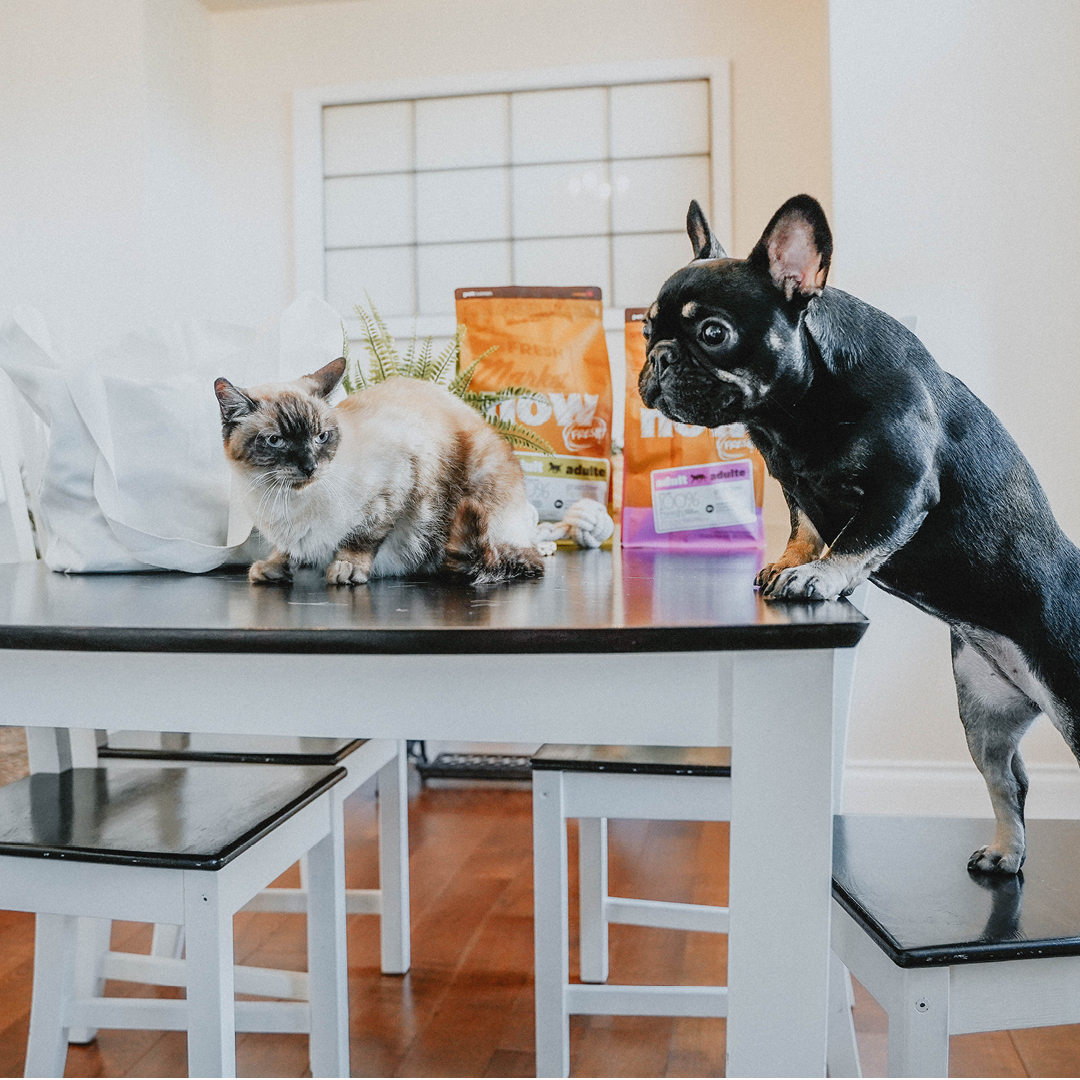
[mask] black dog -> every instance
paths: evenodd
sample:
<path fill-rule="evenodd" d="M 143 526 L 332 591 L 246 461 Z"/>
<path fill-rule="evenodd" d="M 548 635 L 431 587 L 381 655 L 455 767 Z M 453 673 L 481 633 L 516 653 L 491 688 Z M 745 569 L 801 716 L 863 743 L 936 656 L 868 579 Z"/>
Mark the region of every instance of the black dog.
<path fill-rule="evenodd" d="M 825 287 L 832 250 L 831 232 L 819 203 L 801 194 L 780 207 L 747 260 L 728 259 L 695 202 L 687 218 L 695 260 L 666 282 L 644 325 L 649 354 L 638 385 L 644 402 L 678 422 L 709 426 L 742 422 L 784 490 L 792 519 L 791 537 L 780 559 L 762 569 L 757 582 L 766 598 L 807 601 L 842 597 L 866 578 L 949 623 L 960 711 L 972 756 L 987 782 L 998 825 L 994 842 L 971 855 L 970 867 L 1013 874 L 1022 866 L 1025 848 L 1023 810 L 1028 781 L 1017 744 L 1039 713 L 1045 711 L 1080 759 L 1080 552 L 1061 532 L 1032 468 L 995 416 L 961 382 L 941 369 L 914 335 L 889 316 L 838 290 Z"/>

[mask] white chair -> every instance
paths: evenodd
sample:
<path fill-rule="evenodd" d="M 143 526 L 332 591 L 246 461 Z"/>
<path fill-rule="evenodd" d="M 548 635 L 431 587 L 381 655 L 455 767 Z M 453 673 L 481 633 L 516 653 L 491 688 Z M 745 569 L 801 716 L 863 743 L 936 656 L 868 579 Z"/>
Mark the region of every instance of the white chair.
<path fill-rule="evenodd" d="M 969 853 L 985 843 L 993 822 L 979 819 L 896 818 L 839 816 L 834 828 L 833 951 L 888 1014 L 888 1076 L 947 1077 L 951 1034 L 1080 1023 L 1080 821 L 1030 821 L 1027 826 L 1028 854 L 1021 874 L 1005 876 L 967 871 Z M 830 1042 L 847 1043 L 847 1032 L 830 1030 Z M 831 1075 L 859 1076 L 857 1060 L 852 1070 Z"/>
<path fill-rule="evenodd" d="M 341 797 L 334 787 L 345 777 L 342 768 L 237 768 L 226 783 L 214 768 L 148 768 L 135 770 L 79 769 L 33 775 L 0 788 L 0 908 L 36 912 L 34 983 L 25 1075 L 62 1077 L 70 1027 L 186 1030 L 189 1076 L 235 1076 L 235 1031 L 308 1031 L 313 1076 L 349 1075 Z M 265 886 L 305 853 L 309 861 L 308 946 L 310 1002 L 236 1002 L 232 942 L 232 916 Z M 187 958 L 174 961 L 177 985 L 186 987 L 186 1000 L 112 998 L 78 993 L 75 986 L 75 956 L 79 919 L 163 922 L 185 926 Z"/>
<path fill-rule="evenodd" d="M 645 747 L 545 745 L 532 759 L 533 785 L 536 1040 L 536 1076 L 570 1076 L 569 1016 L 577 1014 L 724 1017 L 727 1012 L 727 987 L 607 985 L 607 924 L 613 922 L 727 933 L 728 909 L 607 896 L 606 819 L 610 817 L 655 820 L 721 821 L 730 819 L 730 751 L 726 748 Z M 567 818 L 581 818 L 581 985 L 569 982 Z"/>

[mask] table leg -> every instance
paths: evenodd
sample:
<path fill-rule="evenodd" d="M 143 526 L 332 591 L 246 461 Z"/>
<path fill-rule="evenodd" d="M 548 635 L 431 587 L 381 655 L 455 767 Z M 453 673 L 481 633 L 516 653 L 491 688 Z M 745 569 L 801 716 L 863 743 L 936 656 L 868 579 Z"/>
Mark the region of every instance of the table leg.
<path fill-rule="evenodd" d="M 732 809 L 730 855 L 730 930 L 728 969 L 727 1076 L 825 1076 L 831 880 L 834 660 L 831 649 L 735 654 L 732 730 Z"/>

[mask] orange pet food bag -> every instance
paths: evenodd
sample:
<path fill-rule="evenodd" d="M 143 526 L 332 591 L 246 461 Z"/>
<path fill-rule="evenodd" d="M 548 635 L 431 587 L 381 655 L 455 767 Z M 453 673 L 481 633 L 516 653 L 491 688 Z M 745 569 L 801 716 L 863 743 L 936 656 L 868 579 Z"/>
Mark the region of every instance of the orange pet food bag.
<path fill-rule="evenodd" d="M 463 369 L 493 346 L 497 349 L 482 361 L 470 385 L 479 390 L 496 390 L 520 384 L 547 395 L 547 402 L 521 398 L 500 404 L 499 416 L 531 428 L 554 448 L 555 456 L 520 451 L 529 500 L 537 507 L 541 520 L 560 521 L 572 504 L 583 497 L 609 503 L 612 406 L 612 384 L 602 317 L 601 289 L 593 287 L 569 288 L 504 287 L 456 289 L 457 323 L 464 328 L 460 359 Z"/>
<path fill-rule="evenodd" d="M 626 382 L 622 540 L 623 547 L 658 547 L 717 552 L 755 550 L 763 545 L 762 505 L 765 470 L 764 459 L 752 445 L 743 424 L 732 424 L 711 429 L 674 422 L 642 404 L 637 383 L 645 362 L 646 348 L 642 332 L 645 309 L 625 310 Z"/>

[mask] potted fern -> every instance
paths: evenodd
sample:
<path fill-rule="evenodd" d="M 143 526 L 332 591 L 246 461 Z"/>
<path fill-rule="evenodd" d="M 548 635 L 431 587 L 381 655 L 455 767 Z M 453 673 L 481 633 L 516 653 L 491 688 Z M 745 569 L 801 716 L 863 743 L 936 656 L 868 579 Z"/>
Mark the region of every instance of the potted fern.
<path fill-rule="evenodd" d="M 480 391 L 469 388 L 477 367 L 495 348 L 487 350 L 464 370 L 460 370 L 462 328 L 458 327 L 451 341 L 436 356 L 430 335 L 419 344 L 415 335 L 403 356 L 393 336 L 369 297 L 370 311 L 358 305 L 354 308 L 363 327 L 363 341 L 369 362 L 366 376 L 359 361 L 350 357 L 347 333 L 343 332 L 343 355 L 347 362 L 342 384 L 348 394 L 356 393 L 395 375 L 444 384 L 450 392 L 478 411 L 497 432 L 515 449 L 553 455 L 554 449 L 526 425 L 501 418 L 496 411 L 501 403 L 520 398 L 548 402 L 544 394 L 523 386 L 511 386 L 495 391 Z"/>

